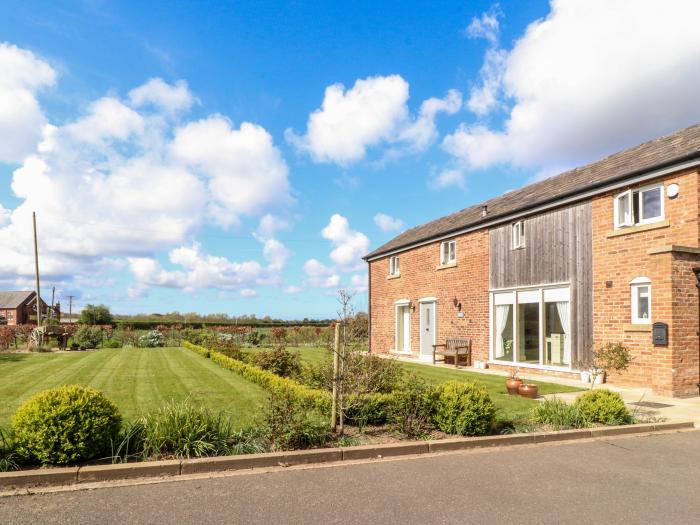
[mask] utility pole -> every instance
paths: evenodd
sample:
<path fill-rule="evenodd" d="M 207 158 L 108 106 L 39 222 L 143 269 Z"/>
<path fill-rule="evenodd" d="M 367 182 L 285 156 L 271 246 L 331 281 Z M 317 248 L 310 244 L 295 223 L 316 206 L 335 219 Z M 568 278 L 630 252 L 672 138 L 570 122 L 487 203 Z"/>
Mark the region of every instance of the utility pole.
<path fill-rule="evenodd" d="M 73 323 L 72 312 L 72 301 L 74 297 L 75 296 L 69 295 L 69 323 L 71 324 Z"/>
<path fill-rule="evenodd" d="M 36 224 L 36 212 L 33 212 L 32 216 L 33 218 L 33 229 L 34 243 L 35 265 L 36 289 L 36 299 L 37 321 L 37 327 L 40 328 L 42 319 L 41 308 L 40 285 L 39 269 L 38 252 L 37 231 Z"/>
<path fill-rule="evenodd" d="M 55 286 L 53 286 L 52 289 L 51 310 L 50 308 L 49 315 L 49 319 L 53 319 L 54 318 L 55 298 Z"/>

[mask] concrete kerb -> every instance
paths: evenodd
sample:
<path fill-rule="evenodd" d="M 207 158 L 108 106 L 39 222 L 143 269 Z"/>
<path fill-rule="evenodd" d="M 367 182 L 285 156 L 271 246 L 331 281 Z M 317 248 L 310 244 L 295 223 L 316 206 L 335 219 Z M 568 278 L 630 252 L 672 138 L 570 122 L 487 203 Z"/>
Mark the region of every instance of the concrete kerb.
<path fill-rule="evenodd" d="M 694 428 L 693 422 L 669 422 L 569 430 L 547 433 L 516 434 L 400 443 L 255 454 L 192 459 L 77 467 L 42 469 L 8 472 L 0 472 L 0 490 L 8 490 L 47 486 L 57 486 L 102 481 L 114 481 L 128 479 L 164 477 L 176 477 L 181 475 L 272 467 L 371 459 L 447 452 L 478 448 L 519 445 L 620 435 L 688 430 Z"/>

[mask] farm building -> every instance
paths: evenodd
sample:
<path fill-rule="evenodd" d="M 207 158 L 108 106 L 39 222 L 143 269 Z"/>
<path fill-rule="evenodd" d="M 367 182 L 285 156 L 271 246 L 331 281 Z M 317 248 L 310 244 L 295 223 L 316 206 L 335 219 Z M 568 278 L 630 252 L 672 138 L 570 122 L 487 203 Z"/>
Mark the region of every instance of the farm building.
<path fill-rule="evenodd" d="M 0 323 L 11 325 L 36 324 L 36 293 L 33 291 L 0 291 Z M 41 300 L 42 317 L 46 317 L 51 309 L 42 298 Z M 60 321 L 60 303 L 54 307 L 54 317 Z"/>

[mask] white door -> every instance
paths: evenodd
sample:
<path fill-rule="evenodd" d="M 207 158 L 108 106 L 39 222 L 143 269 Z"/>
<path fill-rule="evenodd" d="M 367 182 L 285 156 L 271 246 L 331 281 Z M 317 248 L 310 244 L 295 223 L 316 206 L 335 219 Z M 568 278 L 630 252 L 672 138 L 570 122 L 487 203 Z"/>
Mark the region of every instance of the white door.
<path fill-rule="evenodd" d="M 396 338 L 396 352 L 410 353 L 410 311 L 408 306 L 397 306 Z"/>
<path fill-rule="evenodd" d="M 432 359 L 433 346 L 432 345 L 436 343 L 436 302 L 422 302 L 420 305 L 420 344 L 421 348 L 420 355 L 421 359 Z"/>

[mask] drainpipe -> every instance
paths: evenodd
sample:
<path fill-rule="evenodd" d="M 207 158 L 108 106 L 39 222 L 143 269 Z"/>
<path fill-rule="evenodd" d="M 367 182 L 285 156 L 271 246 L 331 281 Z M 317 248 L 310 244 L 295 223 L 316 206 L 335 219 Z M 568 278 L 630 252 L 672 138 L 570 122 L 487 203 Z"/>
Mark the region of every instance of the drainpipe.
<path fill-rule="evenodd" d="M 699 380 L 697 384 L 698 389 L 700 395 L 700 267 L 692 268 L 696 278 L 696 288 L 698 288 L 698 298 L 699 302 L 698 309 L 699 331 L 698 329 L 697 335 L 699 338 L 698 348 L 699 354 L 699 371 L 698 369 L 699 376 Z"/>

